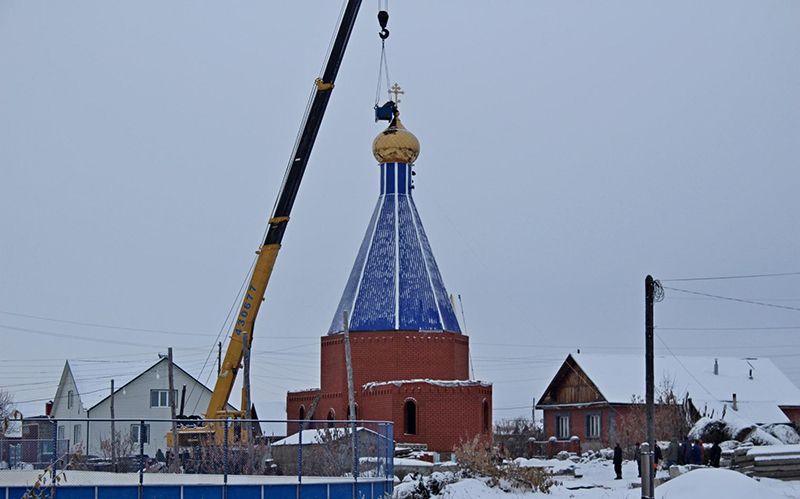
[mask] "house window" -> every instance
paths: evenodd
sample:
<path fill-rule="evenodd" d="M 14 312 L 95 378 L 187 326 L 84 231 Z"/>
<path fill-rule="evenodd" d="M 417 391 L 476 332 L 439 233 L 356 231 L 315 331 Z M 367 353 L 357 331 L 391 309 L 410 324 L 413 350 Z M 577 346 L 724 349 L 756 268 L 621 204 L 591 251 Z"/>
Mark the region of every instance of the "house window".
<path fill-rule="evenodd" d="M 57 440 L 64 440 L 65 436 L 65 426 L 63 425 L 59 425 L 57 429 Z"/>
<path fill-rule="evenodd" d="M 299 409 L 298 419 L 302 421 L 303 420 L 305 420 L 306 413 L 305 408 L 302 404 Z"/>
<path fill-rule="evenodd" d="M 588 414 L 586 417 L 586 439 L 599 439 L 601 436 L 601 414 Z"/>
<path fill-rule="evenodd" d="M 70 390 L 69 392 L 68 390 L 67 401 L 67 408 L 70 409 L 73 407 L 73 402 L 74 394 L 72 390 Z"/>
<path fill-rule="evenodd" d="M 561 440 L 566 440 L 570 438 L 570 419 L 569 415 L 560 415 L 556 417 L 556 437 Z"/>
<path fill-rule="evenodd" d="M 407 400 L 404 405 L 404 433 L 406 434 L 413 435 L 417 434 L 417 411 L 416 402 L 413 400 Z"/>
<path fill-rule="evenodd" d="M 80 424 L 73 426 L 73 446 L 75 446 L 81 443 L 82 438 L 81 433 L 81 428 L 82 428 Z"/>
<path fill-rule="evenodd" d="M 490 425 L 489 424 L 490 417 L 489 410 L 489 406 L 488 401 L 484 400 L 482 404 L 482 425 L 484 433 L 488 433 Z"/>
<path fill-rule="evenodd" d="M 143 443 L 145 444 L 149 443 L 150 425 L 148 424 L 143 425 L 137 424 L 131 424 L 130 427 L 130 433 L 131 441 L 135 444 Z"/>
<path fill-rule="evenodd" d="M 169 400 L 169 390 L 163 389 L 150 389 L 150 407 L 153 408 L 166 407 L 170 407 Z M 177 401 L 177 390 L 174 390 L 174 397 Z"/>

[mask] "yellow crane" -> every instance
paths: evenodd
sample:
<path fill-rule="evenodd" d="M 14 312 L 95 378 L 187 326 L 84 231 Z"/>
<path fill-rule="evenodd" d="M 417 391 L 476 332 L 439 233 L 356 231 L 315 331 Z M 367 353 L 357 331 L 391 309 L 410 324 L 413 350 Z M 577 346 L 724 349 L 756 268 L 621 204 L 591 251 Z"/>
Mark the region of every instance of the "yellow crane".
<path fill-rule="evenodd" d="M 223 361 L 204 418 L 210 420 L 246 417 L 247 412 L 246 401 L 243 393 L 242 411 L 230 411 L 226 409 L 237 375 L 242 363 L 244 347 L 243 336 L 250 345 L 253 338 L 254 324 L 275 264 L 293 205 L 312 149 L 318 132 L 361 4 L 361 0 L 348 0 L 340 18 L 337 31 L 321 77 L 315 80 L 313 90 L 290 161 L 285 174 L 263 243 L 257 252 L 257 259 L 243 298 Z M 183 446 L 196 444 L 213 437 L 218 444 L 224 441 L 223 425 L 209 422 L 178 427 L 178 445 Z M 167 436 L 168 445 L 172 446 L 172 433 Z M 244 441 L 246 433 L 242 432 L 237 441 Z M 229 432 L 230 441 L 235 432 Z"/>

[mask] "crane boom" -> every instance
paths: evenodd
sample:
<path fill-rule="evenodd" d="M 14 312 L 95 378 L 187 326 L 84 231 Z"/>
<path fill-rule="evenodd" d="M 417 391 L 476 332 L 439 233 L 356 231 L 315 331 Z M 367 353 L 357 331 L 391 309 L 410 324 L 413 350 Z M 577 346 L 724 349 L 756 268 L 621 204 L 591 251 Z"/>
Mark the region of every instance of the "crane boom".
<path fill-rule="evenodd" d="M 335 82 L 362 0 L 348 0 L 341 16 L 334 42 L 328 55 L 322 76 L 315 81 L 312 95 L 282 184 L 269 223 L 264 242 L 257 253 L 257 259 L 243 298 L 222 364 L 205 416 L 210 419 L 230 415 L 226 408 L 243 356 L 242 334 L 247 333 L 247 342 L 252 342 L 254 324 L 277 257 L 293 205 L 334 86 Z M 247 408 L 243 407 L 238 416 L 245 415 Z"/>

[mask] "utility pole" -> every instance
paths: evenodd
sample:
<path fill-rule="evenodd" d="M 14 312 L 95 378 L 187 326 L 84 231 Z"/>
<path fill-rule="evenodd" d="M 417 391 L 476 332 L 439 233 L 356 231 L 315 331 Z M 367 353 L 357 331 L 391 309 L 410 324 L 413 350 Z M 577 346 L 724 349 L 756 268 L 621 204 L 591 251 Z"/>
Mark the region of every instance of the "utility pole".
<path fill-rule="evenodd" d="M 353 378 L 352 361 L 349 330 L 349 315 L 346 309 L 343 313 L 344 336 L 345 348 L 345 355 L 347 378 L 348 394 L 349 412 L 350 414 L 348 419 L 355 421 L 357 418 L 355 404 Z"/>
<path fill-rule="evenodd" d="M 115 473 L 117 471 L 116 462 L 116 453 L 117 435 L 115 429 L 115 418 L 114 395 L 115 390 L 114 383 L 114 379 L 111 379 L 110 384 L 110 407 L 111 429 L 111 459 L 112 469 Z"/>
<path fill-rule="evenodd" d="M 172 347 L 168 347 L 168 386 L 169 390 L 168 394 L 168 398 L 170 409 L 172 441 L 172 458 L 170 461 L 170 471 L 175 473 L 178 469 L 178 453 L 179 447 L 176 418 L 176 401 L 174 384 L 173 351 Z"/>
<path fill-rule="evenodd" d="M 646 403 L 647 440 L 650 457 L 648 462 L 652 463 L 655 445 L 654 386 L 654 313 L 655 291 L 655 281 L 651 275 L 647 275 L 645 281 L 645 351 Z M 654 488 L 654 471 L 653 466 L 648 466 L 646 483 L 647 490 L 642 486 L 642 498 L 655 499 Z M 643 472 L 643 482 L 645 477 Z"/>

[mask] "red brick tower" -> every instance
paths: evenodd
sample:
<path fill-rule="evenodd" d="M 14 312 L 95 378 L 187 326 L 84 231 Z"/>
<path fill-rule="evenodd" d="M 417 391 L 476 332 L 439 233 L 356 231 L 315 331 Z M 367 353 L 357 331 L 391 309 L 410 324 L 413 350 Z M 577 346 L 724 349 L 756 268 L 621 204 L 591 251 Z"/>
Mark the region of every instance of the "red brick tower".
<path fill-rule="evenodd" d="M 419 153 L 419 142 L 395 117 L 389 127 L 378 135 L 373 144 L 373 152 L 381 167 L 380 195 L 328 334 L 321 339 L 320 389 L 287 393 L 287 419 L 349 419 L 343 329 L 343 312 L 348 311 L 357 420 L 393 420 L 395 440 L 399 443 L 425 444 L 430 451 L 449 453 L 461 441 L 479 435 L 491 436 L 492 384 L 469 379 L 469 339 L 462 332 L 432 252 L 412 196 L 414 163 Z M 297 424 L 286 428 L 290 434 L 297 431 Z"/>

